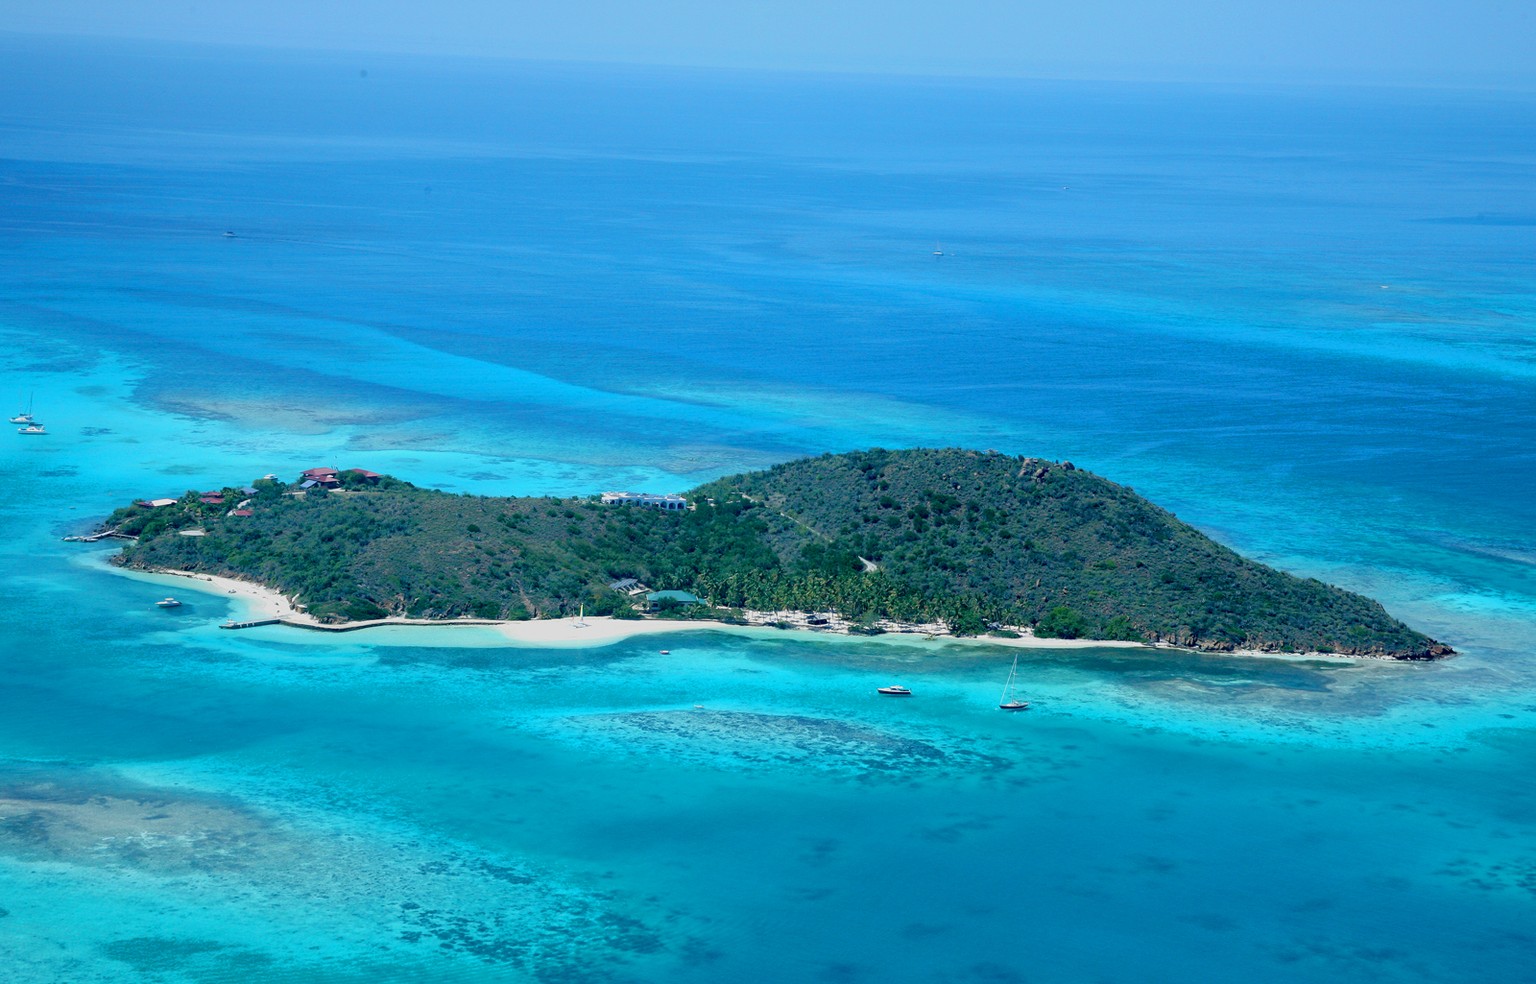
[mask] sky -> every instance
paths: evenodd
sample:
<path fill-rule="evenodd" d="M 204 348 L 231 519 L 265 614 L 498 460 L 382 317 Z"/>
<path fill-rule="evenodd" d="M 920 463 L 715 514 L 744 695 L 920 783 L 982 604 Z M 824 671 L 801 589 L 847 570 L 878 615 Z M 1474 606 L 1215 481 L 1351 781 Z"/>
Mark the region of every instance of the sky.
<path fill-rule="evenodd" d="M 1365 83 L 1531 87 L 1536 77 L 1536 0 L 1057 0 L 550 0 L 0 0 L 0 31 L 25 34 L 60 34 L 317 49 L 693 66 L 857 72 L 1201 81 Z"/>

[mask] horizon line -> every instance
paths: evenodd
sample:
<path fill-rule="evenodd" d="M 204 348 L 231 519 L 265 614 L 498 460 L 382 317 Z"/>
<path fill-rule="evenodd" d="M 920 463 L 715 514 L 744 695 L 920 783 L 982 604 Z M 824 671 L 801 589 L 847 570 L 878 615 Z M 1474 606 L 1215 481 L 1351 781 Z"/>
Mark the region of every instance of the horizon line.
<path fill-rule="evenodd" d="M 848 66 L 772 64 L 728 64 L 704 60 L 687 62 L 591 58 L 541 58 L 518 54 L 346 46 L 319 44 L 285 44 L 147 36 L 12 30 L 0 29 L 0 41 L 99 45 L 119 47 L 226 50 L 256 54 L 308 56 L 365 56 L 421 62 L 455 61 L 487 65 L 567 66 L 575 68 L 677 71 L 754 75 L 921 80 L 956 82 L 1044 82 L 1256 88 L 1323 89 L 1390 89 L 1420 91 L 1471 91 L 1517 95 L 1536 94 L 1536 70 L 1527 75 L 1478 78 L 1407 79 L 1384 76 L 1297 77 L 1283 73 L 1257 73 L 1247 76 L 1224 75 L 1215 70 L 1181 73 L 1164 66 L 1147 66 L 1142 69 L 1043 68 L 1037 72 L 1020 69 L 985 71 L 943 70 L 927 67 L 905 71 L 892 68 L 860 68 Z"/>

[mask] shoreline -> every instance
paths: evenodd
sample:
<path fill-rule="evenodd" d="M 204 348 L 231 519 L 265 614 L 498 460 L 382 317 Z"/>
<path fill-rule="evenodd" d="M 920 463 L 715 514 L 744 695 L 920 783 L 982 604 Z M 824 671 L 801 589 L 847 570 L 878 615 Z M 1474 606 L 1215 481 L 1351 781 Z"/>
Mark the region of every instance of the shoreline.
<path fill-rule="evenodd" d="M 717 620 L 618 619 L 609 616 L 571 617 L 518 620 L 499 620 L 469 617 L 453 619 L 417 619 L 395 616 L 382 619 L 333 624 L 321 623 L 273 588 L 238 578 L 194 572 L 121 568 L 103 561 L 107 570 L 153 581 L 166 578 L 165 583 L 184 583 L 202 593 L 226 597 L 247 607 L 245 614 L 232 621 L 255 621 L 324 633 L 349 633 L 387 627 L 478 627 L 494 630 L 513 645 L 540 647 L 581 647 L 607 645 L 642 636 L 693 631 L 715 631 L 759 637 L 790 633 L 808 637 L 915 642 L 981 643 L 1024 648 L 1080 649 L 1085 648 L 1155 648 L 1149 644 L 1137 642 L 1037 638 L 1029 634 L 1013 639 L 988 636 L 958 637 L 937 626 L 921 625 L 868 637 L 830 628 L 815 628 L 791 622 L 789 629 L 772 624 L 787 616 L 806 617 L 803 613 L 751 612 L 749 624 L 733 624 Z"/>
<path fill-rule="evenodd" d="M 804 624 L 806 613 L 774 612 L 747 612 L 748 624 L 733 624 L 717 620 L 617 619 L 607 616 L 575 617 L 523 620 L 498 620 L 468 617 L 456 619 L 415 619 L 396 616 L 383 619 L 335 624 L 320 623 L 275 589 L 250 581 L 220 575 L 166 570 L 140 570 L 113 566 L 104 555 L 95 563 L 110 572 L 155 583 L 181 583 L 201 593 L 223 597 L 245 607 L 244 615 L 231 621 L 251 621 L 326 634 L 347 634 L 376 628 L 475 627 L 495 631 L 511 646 L 535 648 L 583 648 L 609 645 L 645 636 L 709 630 L 762 639 L 788 633 L 807 638 L 912 644 L 928 643 L 1030 649 L 1080 650 L 1105 648 L 1159 650 L 1208 655 L 1356 663 L 1364 660 L 1395 663 L 1412 662 L 1387 656 L 1357 656 L 1332 653 L 1248 650 L 1208 651 L 1167 644 L 1112 640 L 1040 638 L 1024 632 L 1017 638 L 990 636 L 955 636 L 940 625 L 900 626 L 876 635 L 850 634 L 840 621 L 821 628 Z M 789 622 L 787 629 L 775 623 Z"/>

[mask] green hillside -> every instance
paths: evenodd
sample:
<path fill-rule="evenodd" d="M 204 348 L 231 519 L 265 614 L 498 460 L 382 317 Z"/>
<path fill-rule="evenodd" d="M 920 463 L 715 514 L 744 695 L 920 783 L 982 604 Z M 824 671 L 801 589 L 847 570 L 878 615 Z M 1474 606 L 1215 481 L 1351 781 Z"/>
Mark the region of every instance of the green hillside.
<path fill-rule="evenodd" d="M 1428 659 L 1451 651 L 1393 619 L 1373 600 L 1244 559 L 1129 490 L 1064 463 L 953 449 L 858 452 L 805 459 L 709 483 L 688 494 L 691 510 L 674 514 L 583 499 L 469 497 L 421 489 L 387 478 L 372 484 L 342 477 L 353 488 L 299 493 L 281 483 L 259 483 L 254 497 L 230 490 L 226 501 L 249 497 L 248 516 L 228 516 L 225 504 L 205 505 L 193 493 L 171 506 L 120 509 L 108 522 L 142 538 L 120 557 L 124 565 L 242 575 L 277 587 L 323 617 L 338 620 L 397 615 L 526 618 L 586 612 L 630 614 L 631 599 L 607 585 L 632 577 L 655 589 L 687 589 L 723 609 L 834 611 L 854 620 L 946 621 L 956 632 L 976 634 L 996 625 L 1030 626 L 1044 636 L 1163 641 L 1209 649 L 1317 650 Z M 177 535 L 195 525 L 205 536 Z"/>

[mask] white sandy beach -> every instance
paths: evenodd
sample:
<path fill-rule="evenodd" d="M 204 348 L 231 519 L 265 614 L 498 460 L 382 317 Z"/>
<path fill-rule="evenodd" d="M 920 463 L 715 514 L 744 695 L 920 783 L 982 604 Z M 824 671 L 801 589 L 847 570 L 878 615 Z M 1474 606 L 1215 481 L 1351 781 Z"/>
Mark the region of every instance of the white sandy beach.
<path fill-rule="evenodd" d="M 712 631 L 762 638 L 790 631 L 798 638 L 937 646 L 986 646 L 1046 650 L 1127 649 L 1194 651 L 1171 645 L 1109 640 L 1039 638 L 1022 629 L 1018 638 L 992 636 L 956 637 L 936 625 L 914 626 L 870 636 L 850 634 L 840 627 L 812 628 L 804 625 L 805 614 L 784 612 L 747 612 L 751 625 L 737 625 L 714 620 L 620 619 L 603 616 L 522 620 L 388 618 L 361 623 L 323 625 L 273 588 L 243 580 L 191 572 L 129 570 L 109 565 L 103 555 L 98 566 L 119 575 L 224 597 L 242 607 L 235 621 L 279 619 L 287 626 L 311 629 L 316 640 L 340 632 L 352 633 L 391 627 L 480 628 L 499 634 L 510 646 L 536 648 L 576 648 L 604 646 L 643 636 Z M 1206 655 L 1302 660 L 1321 660 L 1356 663 L 1363 659 L 1399 662 L 1386 657 L 1351 656 L 1334 653 L 1240 650 L 1227 653 L 1211 652 Z M 419 644 L 419 638 L 369 635 L 369 642 L 406 645 Z"/>
<path fill-rule="evenodd" d="M 1053 650 L 1074 650 L 1112 648 L 1196 652 L 1172 645 L 1106 640 L 1039 638 L 1022 629 L 1018 639 L 994 636 L 956 637 L 936 625 L 914 626 L 873 636 L 848 634 L 834 619 L 833 627 L 813 628 L 804 625 L 804 613 L 774 612 L 746 612 L 752 624 L 738 625 L 712 620 L 620 619 L 603 616 L 522 620 L 388 618 L 361 623 L 325 626 L 274 589 L 244 580 L 190 572 L 128 570 L 111 565 L 103 554 L 91 564 L 114 574 L 165 586 L 169 592 L 188 590 L 223 597 L 241 607 L 234 621 L 280 620 L 286 626 L 317 631 L 301 633 L 318 640 L 337 633 L 367 632 L 370 644 L 421 645 L 420 637 L 368 632 L 376 628 L 478 628 L 497 634 L 510 646 L 534 648 L 579 648 L 612 645 L 635 637 L 709 631 L 763 638 L 789 632 L 802 639 L 935 646 L 982 646 Z M 1334 653 L 1239 650 L 1227 653 L 1209 652 L 1205 655 L 1357 663 L 1362 660 L 1397 662 L 1389 657 L 1351 656 Z"/>
<path fill-rule="evenodd" d="M 642 636 L 711 631 L 761 637 L 793 632 L 797 637 L 929 645 L 978 645 L 1036 649 L 1153 648 L 1140 642 L 1046 639 L 1022 633 L 1019 638 L 985 637 L 955 637 L 935 626 L 924 626 L 872 636 L 854 636 L 836 628 L 810 628 L 794 622 L 805 618 L 794 613 L 747 613 L 757 624 L 737 625 L 711 620 L 619 619 L 603 616 L 528 620 L 444 619 L 431 620 L 396 617 L 338 626 L 324 626 L 274 589 L 244 580 L 192 572 L 126 570 L 107 563 L 104 555 L 98 566 L 113 573 L 166 586 L 167 591 L 186 590 L 223 597 L 241 607 L 234 621 L 281 620 L 285 625 L 316 630 L 315 639 L 340 631 L 365 632 L 373 628 L 413 626 L 447 628 L 479 627 L 500 634 L 510 645 L 528 647 L 581 647 L 609 645 Z M 780 628 L 771 623 L 788 620 L 791 628 Z"/>

